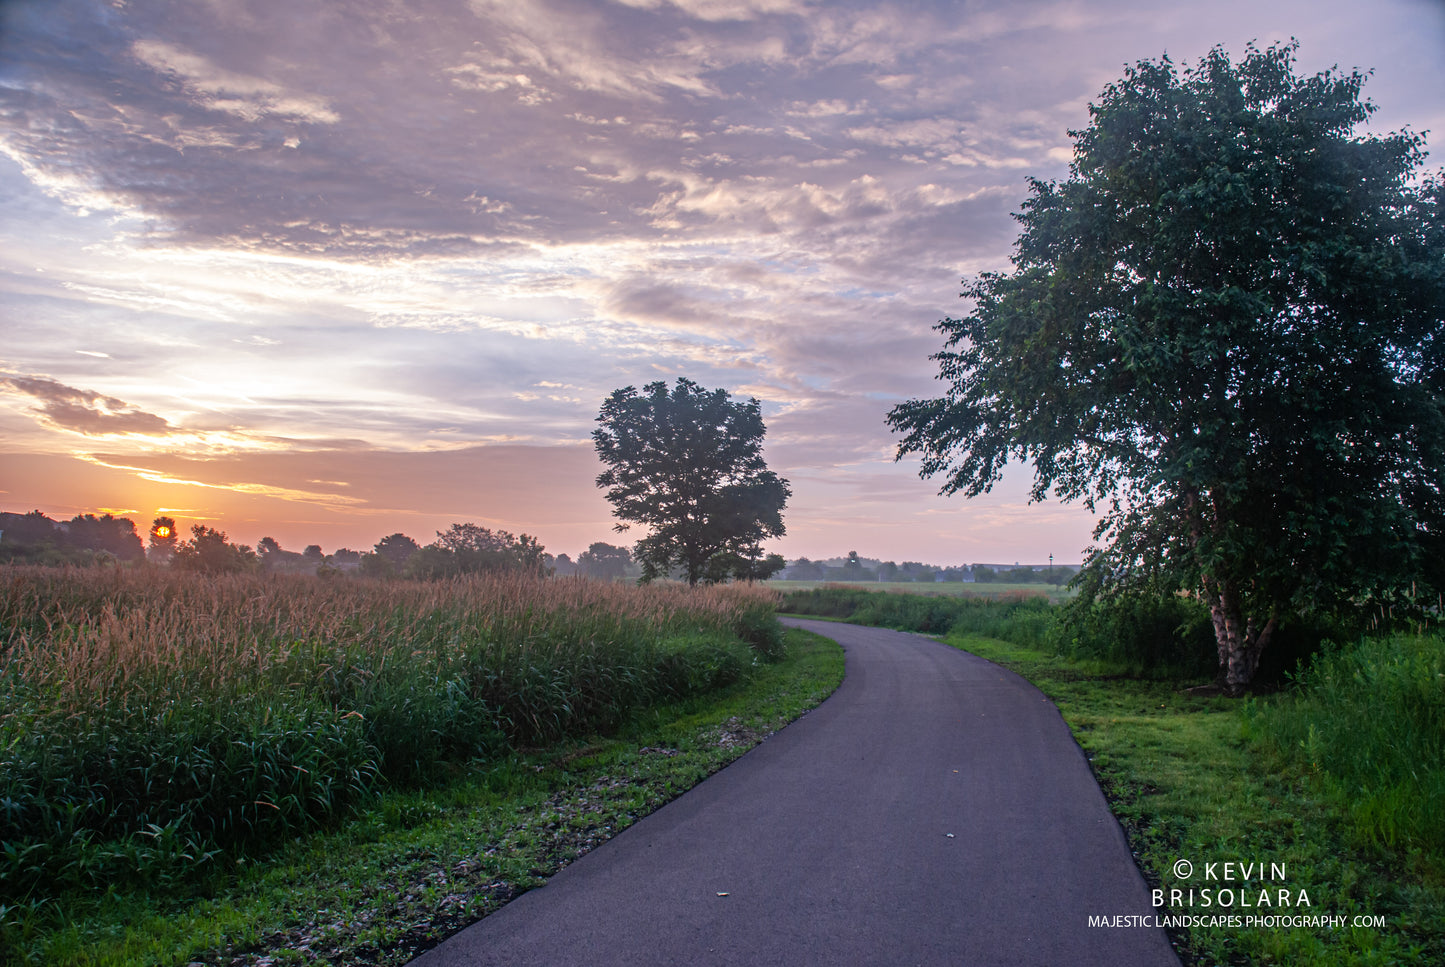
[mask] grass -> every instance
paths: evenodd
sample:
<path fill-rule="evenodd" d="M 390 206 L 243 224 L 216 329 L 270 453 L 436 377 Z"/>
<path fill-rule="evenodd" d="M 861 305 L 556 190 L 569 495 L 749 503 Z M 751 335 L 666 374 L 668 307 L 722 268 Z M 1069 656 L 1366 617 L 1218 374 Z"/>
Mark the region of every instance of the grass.
<path fill-rule="evenodd" d="M 609 612 L 593 586 L 509 587 L 369 585 L 373 600 L 321 581 L 200 586 L 117 574 L 62 577 L 0 569 L 0 739 L 6 744 L 0 822 L 18 825 L 23 795 L 45 800 L 63 823 L 83 809 L 97 770 L 141 759 L 143 779 L 194 775 L 197 762 L 155 758 L 157 734 L 177 751 L 208 749 L 194 723 L 243 727 L 239 769 L 311 792 L 283 802 L 305 820 L 318 788 L 298 773 L 347 774 L 340 753 L 359 748 L 372 764 L 367 786 L 332 813 L 272 829 L 270 840 L 222 844 L 220 861 L 197 852 L 196 831 L 160 826 L 81 836 L 77 852 L 35 856 L 34 841 L 0 835 L 0 863 L 8 864 L 0 906 L 0 954 L 7 962 L 45 964 L 159 964 L 400 963 L 520 892 L 701 779 L 834 688 L 843 670 L 837 647 L 789 632 L 786 662 L 770 616 L 775 597 L 614 598 Z M 1177 681 L 1126 678 L 1118 665 L 1059 657 L 1046 626 L 1053 611 L 1038 599 L 915 598 L 847 589 L 789 596 L 880 623 L 950 630 L 947 641 L 1021 672 L 1057 702 L 1094 767 L 1151 884 L 1166 891 L 1204 884 L 1179 874 L 1174 863 L 1262 863 L 1272 874 L 1230 886 L 1290 890 L 1292 907 L 1268 912 L 1380 917 L 1379 925 L 1327 929 L 1197 924 L 1174 934 L 1192 964 L 1434 964 L 1445 947 L 1445 878 L 1439 834 L 1445 682 L 1439 637 L 1378 639 L 1326 653 L 1289 691 L 1244 703 L 1188 694 Z M 63 877 L 37 880 L 34 870 L 60 857 Z M 1181 897 L 1163 913 L 1210 915 Z M 95 871 L 129 865 L 132 875 L 99 880 Z M 58 792 L 34 777 L 69 780 Z M 315 771 L 296 757 L 316 754 Z"/>
<path fill-rule="evenodd" d="M 64 905 L 6 912 L 0 948 L 18 963 L 74 965 L 347 963 L 351 965 L 400 964 L 549 876 L 566 863 L 697 783 L 830 694 L 842 677 L 843 655 L 834 642 L 791 630 L 786 637 L 786 657 L 717 692 L 678 699 L 634 714 L 613 735 L 581 735 L 545 750 L 510 753 L 488 766 L 424 790 L 384 792 L 347 824 L 333 831 L 300 836 L 266 858 L 181 892 L 127 888 L 68 897 Z"/>
<path fill-rule="evenodd" d="M 1302 766 L 1349 818 L 1357 841 L 1381 845 L 1408 857 L 1410 866 L 1425 866 L 1437 878 L 1445 879 L 1445 713 L 1445 643 L 1438 637 L 1398 635 L 1364 640 L 1352 649 L 1330 648 L 1297 677 L 1298 691 L 1285 700 L 1253 705 L 1245 715 L 1252 737 L 1283 766 Z"/>
<path fill-rule="evenodd" d="M 345 821 L 381 791 L 419 787 L 502 760 L 509 752 L 613 729 L 642 707 L 734 684 L 777 655 L 782 633 L 773 617 L 774 593 L 748 588 L 625 587 L 577 579 L 553 581 L 507 575 L 427 583 L 176 574 L 154 569 L 0 568 L 0 794 L 0 904 L 42 904 L 63 890 L 102 889 L 124 882 L 174 884 L 256 857 L 297 834 Z"/>
<path fill-rule="evenodd" d="M 878 591 L 921 596 L 941 596 L 971 598 L 996 598 L 1014 596 L 1036 596 L 1046 598 L 1054 603 L 1069 600 L 1077 594 L 1076 590 L 1066 586 L 1038 583 L 932 582 L 928 583 L 863 581 L 859 582 L 770 580 L 766 584 L 769 588 L 784 593 L 792 591 L 832 588 Z"/>
<path fill-rule="evenodd" d="M 1203 864 L 1240 861 L 1283 865 L 1283 879 L 1252 878 L 1249 890 L 1307 892 L 1311 905 L 1277 909 L 1272 912 L 1381 916 L 1383 926 L 1325 929 L 1204 926 L 1173 932 L 1187 961 L 1198 965 L 1269 964 L 1333 967 L 1337 965 L 1438 964 L 1445 945 L 1445 881 L 1423 852 L 1400 851 L 1361 836 L 1346 807 L 1292 760 L 1261 745 L 1260 732 L 1277 728 L 1270 716 L 1288 714 L 1296 699 L 1288 694 L 1257 699 L 1248 708 L 1230 699 L 1192 697 L 1175 683 L 1119 678 L 1100 666 L 1072 661 L 1039 649 L 976 636 L 951 635 L 947 642 L 1017 671 L 1055 701 L 1090 760 L 1151 886 L 1168 890 L 1202 886 Z M 1160 914 L 1255 913 L 1251 910 L 1190 907 L 1180 903 Z M 1189 859 L 1200 872 L 1186 880 L 1175 875 L 1175 862 Z"/>
<path fill-rule="evenodd" d="M 871 590 L 864 586 L 829 585 L 821 588 L 795 590 L 782 594 L 779 608 L 785 612 L 840 619 L 864 624 L 932 634 L 955 630 L 1006 638 L 1022 644 L 1041 644 L 1053 621 L 1053 610 L 1046 598 L 1034 592 L 1009 592 L 992 597 L 968 596 L 918 595 Z"/>

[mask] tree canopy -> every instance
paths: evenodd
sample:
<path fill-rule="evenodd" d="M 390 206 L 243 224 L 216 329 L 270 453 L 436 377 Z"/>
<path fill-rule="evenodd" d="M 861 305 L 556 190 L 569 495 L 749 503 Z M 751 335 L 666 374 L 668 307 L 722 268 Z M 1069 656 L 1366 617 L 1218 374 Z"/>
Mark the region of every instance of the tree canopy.
<path fill-rule="evenodd" d="M 168 516 L 159 516 L 153 520 L 149 533 L 149 548 L 148 555 L 153 559 L 163 563 L 172 559 L 179 541 L 179 534 L 175 520 Z"/>
<path fill-rule="evenodd" d="M 176 544 L 170 566 L 183 570 L 214 574 L 249 571 L 259 567 L 259 560 L 250 546 L 234 544 L 228 541 L 226 533 L 196 523 L 192 528 L 192 540 Z"/>
<path fill-rule="evenodd" d="M 447 531 L 437 531 L 437 541 L 414 552 L 407 558 L 403 572 L 406 576 L 427 579 L 441 579 L 463 574 L 508 571 L 540 576 L 544 574 L 544 549 L 535 538 L 525 534 L 517 536 L 503 530 L 495 531 L 469 522 L 452 524 Z M 405 535 L 394 535 L 383 540 L 398 548 L 404 546 Z M 383 544 L 377 544 L 379 554 Z"/>
<path fill-rule="evenodd" d="M 91 514 L 78 515 L 66 522 L 55 521 L 39 510 L 24 514 L 0 512 L 0 561 L 17 563 L 68 564 L 110 563 L 136 561 L 143 558 L 144 548 L 133 522 L 126 518 L 118 518 L 109 513 L 98 516 Z"/>
<path fill-rule="evenodd" d="M 577 572 L 584 576 L 611 581 L 621 580 L 625 575 L 626 569 L 632 562 L 632 557 L 628 549 L 603 542 L 594 542 L 579 557 L 577 563 Z"/>
<path fill-rule="evenodd" d="M 671 390 L 662 380 L 645 386 L 641 395 L 631 386 L 613 392 L 602 406 L 593 435 L 596 450 L 606 469 L 597 478 L 623 531 L 634 523 L 651 529 L 634 547 L 634 555 L 642 567 L 645 582 L 679 569 L 690 584 L 735 577 L 753 580 L 767 567 L 782 567 L 781 559 L 762 559 L 761 541 L 785 534 L 782 512 L 791 493 L 787 482 L 768 469 L 761 450 L 765 429 L 758 400 L 734 401 L 724 389 L 710 391 L 681 377 Z"/>
<path fill-rule="evenodd" d="M 991 488 L 1010 459 L 1033 463 L 1035 500 L 1053 492 L 1101 513 L 1089 566 L 1107 587 L 1197 592 L 1210 606 L 1219 653 L 1220 682 L 1233 694 L 1244 688 L 1279 621 L 1293 611 L 1332 608 L 1403 596 L 1416 579 L 1440 585 L 1445 516 L 1445 223 L 1440 176 L 1422 177 L 1424 137 L 1409 132 L 1356 137 L 1374 106 L 1361 99 L 1361 72 L 1295 76 L 1295 44 L 1247 51 L 1237 65 L 1218 47 L 1182 73 L 1167 59 L 1136 64 L 1090 108 L 1090 127 L 1076 133 L 1070 176 L 1061 183 L 1031 180 L 1011 270 L 964 281 L 971 314 L 939 322 L 946 348 L 936 355 L 946 394 L 895 406 L 887 421 L 904 435 L 897 455 L 920 454 L 924 476 L 944 474 L 943 492 L 974 496 Z"/>

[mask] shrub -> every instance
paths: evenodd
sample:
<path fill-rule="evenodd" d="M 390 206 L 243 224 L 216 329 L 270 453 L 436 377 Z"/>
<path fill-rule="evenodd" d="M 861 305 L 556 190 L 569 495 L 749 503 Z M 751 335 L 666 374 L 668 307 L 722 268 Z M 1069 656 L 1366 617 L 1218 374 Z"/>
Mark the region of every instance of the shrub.
<path fill-rule="evenodd" d="M 1059 610 L 1056 622 L 1046 636 L 1048 645 L 1058 653 L 1075 659 L 1103 661 L 1123 673 L 1142 677 L 1210 679 L 1218 672 L 1218 648 L 1208 607 L 1202 600 L 1178 594 L 1131 593 L 1106 596 L 1092 593 L 1087 583 L 1082 593 Z M 1343 626 L 1329 617 L 1289 615 L 1282 620 L 1261 656 L 1253 685 L 1267 689 L 1282 683 L 1287 675 L 1308 661 L 1327 637 L 1341 634 Z"/>
<path fill-rule="evenodd" d="M 1281 761 L 1307 773 L 1353 817 L 1357 834 L 1366 841 L 1414 849 L 1437 858 L 1445 853 L 1445 641 L 1437 636 L 1398 636 L 1362 640 L 1350 649 L 1328 646 L 1294 678 L 1289 694 L 1247 707 L 1250 737 Z"/>
<path fill-rule="evenodd" d="M 1207 606 L 1198 600 L 1177 595 L 1129 595 L 1098 597 L 1084 593 L 1061 608 L 1056 623 L 1047 636 L 1049 645 L 1058 653 L 1076 659 L 1102 661 L 1133 675 L 1172 677 L 1211 677 L 1218 665 L 1214 632 Z"/>

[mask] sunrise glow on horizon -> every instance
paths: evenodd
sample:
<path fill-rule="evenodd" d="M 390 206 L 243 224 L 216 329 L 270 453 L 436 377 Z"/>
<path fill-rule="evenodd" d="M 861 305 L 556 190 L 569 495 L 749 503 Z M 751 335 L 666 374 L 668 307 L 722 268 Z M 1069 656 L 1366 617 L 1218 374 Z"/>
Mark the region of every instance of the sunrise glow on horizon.
<path fill-rule="evenodd" d="M 362 549 L 399 530 L 423 543 L 454 521 L 534 535 L 554 555 L 639 536 L 614 533 L 589 435 L 602 400 L 616 388 L 681 377 L 763 402 L 769 465 L 792 484 L 785 537 L 767 547 L 790 558 L 859 554 L 892 561 L 1076 563 L 1091 541 L 1092 517 L 1079 505 L 1029 504 L 1027 467 L 979 499 L 943 498 L 911 461 L 896 463 L 884 416 L 898 401 L 937 394 L 935 321 L 960 312 L 960 278 L 1007 267 L 1028 178 L 1062 179 L 1091 100 L 1130 63 L 1163 55 L 1188 66 L 1212 47 L 1299 40 L 1299 71 L 1374 69 L 1363 93 L 1379 106 L 1367 132 L 1445 130 L 1445 5 L 1427 0 L 1222 2 L 818 3 L 796 0 L 440 0 L 393 5 L 177 4 L 29 0 L 0 7 L 0 511 L 129 516 L 143 535 L 158 514 L 218 528 L 238 542 Z"/>

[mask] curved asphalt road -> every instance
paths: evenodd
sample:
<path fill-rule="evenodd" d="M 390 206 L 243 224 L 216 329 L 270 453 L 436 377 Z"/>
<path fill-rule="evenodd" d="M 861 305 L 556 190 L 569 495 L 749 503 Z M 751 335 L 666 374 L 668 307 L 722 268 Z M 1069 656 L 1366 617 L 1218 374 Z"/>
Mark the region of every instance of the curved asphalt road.
<path fill-rule="evenodd" d="M 839 641 L 847 651 L 846 680 L 826 702 L 709 779 L 561 871 L 554 878 L 412 962 L 419 967 L 474 965 L 740 965 L 1053 965 L 1113 967 L 1179 964 L 1161 929 L 1088 927 L 1090 914 L 1153 916 L 1148 890 L 1084 757 L 1053 704 L 1025 680 L 991 663 L 920 636 L 832 623 L 788 621 Z"/>

